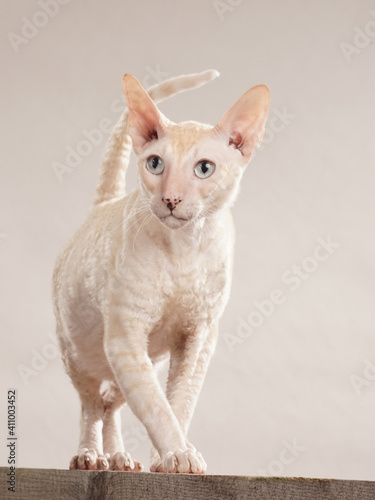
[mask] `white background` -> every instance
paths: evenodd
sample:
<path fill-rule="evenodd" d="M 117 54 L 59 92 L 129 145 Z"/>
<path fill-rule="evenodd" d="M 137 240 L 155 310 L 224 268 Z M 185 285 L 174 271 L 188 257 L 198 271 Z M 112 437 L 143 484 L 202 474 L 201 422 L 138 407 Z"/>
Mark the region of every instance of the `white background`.
<path fill-rule="evenodd" d="M 250 87 L 263 82 L 271 88 L 271 111 L 265 146 L 249 165 L 234 212 L 237 235 L 233 286 L 230 302 L 221 323 L 221 338 L 191 425 L 190 439 L 206 458 L 210 473 L 375 479 L 374 206 L 375 4 L 369 0 L 300 2 L 291 0 L 236 1 L 190 0 L 127 1 L 71 0 L 30 37 L 18 46 L 12 33 L 21 37 L 25 19 L 43 24 L 38 1 L 3 2 L 1 21 L 2 111 L 0 257 L 2 293 L 0 305 L 1 352 L 0 409 L 1 465 L 6 465 L 6 389 L 18 388 L 18 466 L 66 468 L 78 444 L 79 400 L 51 343 L 55 331 L 50 288 L 52 268 L 59 251 L 85 218 L 94 196 L 101 156 L 108 133 L 60 183 L 51 165 L 55 162 L 65 163 L 67 145 L 75 150 L 87 131 L 98 128 L 102 119 L 117 121 L 123 73 L 130 72 L 146 85 L 156 83 L 159 71 L 168 77 L 215 68 L 221 72 L 221 78 L 200 89 L 176 97 L 161 105 L 161 110 L 175 122 L 192 119 L 213 124 Z M 247 337 L 230 349 L 228 343 L 229 333 L 240 341 L 250 314 L 255 310 L 254 301 L 265 301 L 274 289 L 280 289 L 286 300 Z M 129 410 L 123 410 L 124 435 L 130 451 L 148 467 L 149 442 Z M 339 246 L 314 269 L 313 255 L 319 239 L 329 237 Z M 294 291 L 284 273 L 302 263 L 310 269 Z M 138 185 L 134 157 L 127 179 L 131 189 Z M 284 124 L 276 115 L 284 114 Z M 287 450 L 295 444 L 294 454 Z"/>

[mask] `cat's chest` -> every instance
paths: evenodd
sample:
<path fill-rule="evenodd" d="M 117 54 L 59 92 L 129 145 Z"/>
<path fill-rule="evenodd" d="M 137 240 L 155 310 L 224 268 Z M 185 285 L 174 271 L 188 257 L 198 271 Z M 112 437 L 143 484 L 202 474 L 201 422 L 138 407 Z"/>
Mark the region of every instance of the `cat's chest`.
<path fill-rule="evenodd" d="M 213 245 L 202 250 L 198 248 L 187 248 L 178 254 L 171 256 L 167 254 L 161 255 L 158 264 L 158 273 L 160 277 L 160 283 L 161 293 L 166 297 L 167 301 L 172 300 L 177 307 L 179 303 L 185 304 L 187 299 L 200 305 L 203 298 L 213 294 L 217 288 L 223 287 L 223 281 L 230 281 L 230 261 L 231 257 L 230 252 L 223 248 Z"/>
<path fill-rule="evenodd" d="M 213 238 L 203 244 L 189 240 L 179 240 L 178 238 L 167 246 L 144 235 L 144 238 L 139 237 L 137 251 L 128 253 L 125 266 L 128 272 L 128 279 L 131 285 L 151 295 L 159 307 L 183 307 L 187 304 L 192 308 L 202 307 L 202 300 L 206 304 L 212 302 L 208 298 L 216 295 L 219 290 L 224 291 L 225 286 L 231 278 L 232 243 L 229 237 L 219 241 Z"/>
<path fill-rule="evenodd" d="M 161 299 L 158 305 L 161 318 L 153 325 L 149 332 L 149 354 L 152 359 L 156 359 L 170 350 L 172 346 L 179 343 L 179 338 L 183 335 L 200 335 L 211 323 L 219 318 L 226 304 L 229 294 L 230 281 L 231 277 L 229 270 L 224 264 L 219 270 L 207 265 L 200 266 L 198 261 L 194 266 L 187 266 L 176 269 L 172 266 L 166 266 L 161 274 L 163 276 L 159 290 L 155 289 L 155 292 Z"/>
<path fill-rule="evenodd" d="M 124 286 L 119 288 L 125 292 L 121 296 L 127 315 L 142 318 L 149 338 L 150 355 L 158 355 L 167 349 L 174 337 L 182 332 L 187 333 L 203 329 L 221 316 L 228 298 L 231 279 L 232 247 L 231 230 L 223 230 L 214 236 L 199 239 L 187 238 L 172 234 L 167 243 L 159 237 L 145 233 L 138 235 L 137 244 L 127 248 L 126 257 L 123 262 L 125 273 Z"/>
<path fill-rule="evenodd" d="M 203 260 L 198 258 L 186 263 L 182 262 L 177 264 L 165 261 L 160 271 L 162 279 L 161 282 L 161 291 L 166 298 L 177 300 L 190 295 L 194 296 L 208 290 L 213 284 L 215 278 L 213 269 Z"/>
<path fill-rule="evenodd" d="M 223 258 L 220 262 L 207 258 L 200 258 L 198 255 L 195 259 L 177 266 L 172 263 L 166 263 L 161 273 L 161 278 L 159 290 L 163 315 L 163 324 L 179 325 L 184 329 L 192 328 L 199 323 L 209 323 L 218 316 L 226 301 L 231 281 L 230 262 Z"/>

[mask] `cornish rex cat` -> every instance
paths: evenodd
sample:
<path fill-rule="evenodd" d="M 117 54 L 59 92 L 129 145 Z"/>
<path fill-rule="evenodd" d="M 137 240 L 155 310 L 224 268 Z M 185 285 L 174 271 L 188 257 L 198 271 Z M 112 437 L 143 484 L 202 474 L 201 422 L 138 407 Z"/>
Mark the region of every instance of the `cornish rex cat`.
<path fill-rule="evenodd" d="M 146 91 L 132 75 L 125 75 L 123 81 L 127 107 L 111 135 L 105 152 L 96 201 L 88 218 L 59 257 L 54 273 L 54 299 L 58 336 L 64 363 L 81 400 L 81 431 L 78 451 L 71 461 L 70 469 L 142 470 L 142 464 L 132 459 L 124 447 L 121 434 L 120 408 L 126 403 L 145 426 L 154 447 L 151 453 L 151 472 L 205 473 L 206 464 L 202 456 L 187 439 L 188 428 L 218 336 L 218 322 L 227 303 L 230 291 L 234 233 L 230 209 L 237 195 L 241 178 L 254 151 L 261 143 L 269 107 L 269 90 L 264 84 L 251 88 L 226 112 L 215 127 L 192 121 L 175 124 L 163 116 L 154 103 L 183 90 L 200 86 L 219 75 L 215 70 L 165 81 Z M 137 157 L 140 181 L 138 189 L 126 195 L 124 178 L 132 143 Z M 166 395 L 155 376 L 154 365 L 168 356 L 170 361 Z"/>

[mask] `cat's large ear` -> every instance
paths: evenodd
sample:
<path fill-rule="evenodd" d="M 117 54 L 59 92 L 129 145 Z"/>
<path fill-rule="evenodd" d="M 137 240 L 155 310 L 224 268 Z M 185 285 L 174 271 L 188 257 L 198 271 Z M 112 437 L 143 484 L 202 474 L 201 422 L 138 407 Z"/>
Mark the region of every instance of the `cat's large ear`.
<path fill-rule="evenodd" d="M 236 148 L 240 151 L 245 160 L 249 160 L 254 150 L 260 146 L 263 136 L 268 113 L 270 98 L 270 92 L 267 86 L 263 85 L 259 85 L 248 90 L 224 115 L 215 128 L 220 134 L 224 134 L 229 146 Z"/>
<path fill-rule="evenodd" d="M 123 88 L 129 112 L 128 124 L 128 130 L 132 140 L 134 149 L 136 152 L 147 143 L 154 139 L 157 139 L 162 133 L 165 126 L 168 121 L 158 109 L 146 91 L 134 76 L 126 73 L 123 78 Z"/>

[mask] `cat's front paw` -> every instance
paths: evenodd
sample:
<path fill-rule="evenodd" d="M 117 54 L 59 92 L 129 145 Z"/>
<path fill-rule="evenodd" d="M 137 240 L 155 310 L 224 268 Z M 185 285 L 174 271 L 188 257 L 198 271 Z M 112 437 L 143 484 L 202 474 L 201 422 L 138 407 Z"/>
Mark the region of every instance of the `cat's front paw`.
<path fill-rule="evenodd" d="M 77 455 L 73 456 L 69 466 L 70 470 L 76 469 L 83 470 L 108 470 L 109 468 L 108 456 L 101 454 L 94 449 L 83 448 L 79 451 Z"/>
<path fill-rule="evenodd" d="M 152 461 L 150 468 L 150 471 L 153 472 L 158 472 L 165 473 L 160 457 L 159 457 Z"/>
<path fill-rule="evenodd" d="M 165 472 L 163 468 L 160 456 L 156 449 L 153 447 L 151 448 L 150 459 L 150 463 L 151 463 L 150 467 L 150 471 L 153 472 Z"/>
<path fill-rule="evenodd" d="M 120 471 L 124 471 L 141 472 L 143 469 L 143 464 L 137 461 L 133 460 L 128 452 L 117 452 L 112 454 L 109 461 L 111 470 Z"/>
<path fill-rule="evenodd" d="M 200 452 L 190 448 L 185 450 L 178 450 L 174 452 L 168 452 L 163 458 L 161 462 L 161 468 L 164 470 L 159 470 L 156 472 L 179 473 L 184 473 L 203 474 L 206 472 L 207 466 Z"/>

